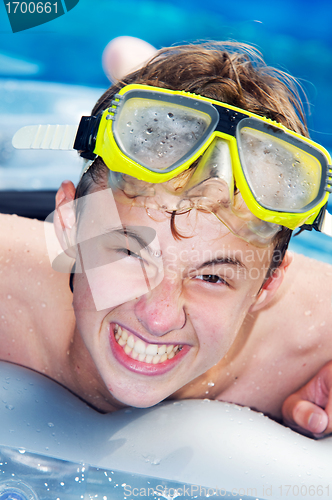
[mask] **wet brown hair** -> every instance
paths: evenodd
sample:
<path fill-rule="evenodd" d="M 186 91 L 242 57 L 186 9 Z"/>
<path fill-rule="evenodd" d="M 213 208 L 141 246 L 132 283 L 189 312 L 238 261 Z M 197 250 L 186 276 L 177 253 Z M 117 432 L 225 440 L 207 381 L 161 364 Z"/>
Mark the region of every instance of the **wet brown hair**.
<path fill-rule="evenodd" d="M 234 42 L 213 42 L 209 43 L 184 45 L 162 49 L 144 66 L 139 70 L 130 74 L 111 87 L 103 94 L 94 107 L 91 114 L 95 115 L 108 108 L 115 94 L 125 85 L 135 83 L 194 93 L 238 107 L 279 122 L 295 132 L 308 136 L 308 132 L 304 115 L 302 102 L 299 93 L 301 88 L 293 77 L 282 71 L 266 65 L 260 53 L 251 46 Z M 82 178 L 77 187 L 76 198 L 83 196 L 97 185 L 101 188 L 107 185 L 108 169 L 100 157 L 98 158 Z M 288 246 L 292 231 L 285 227 L 275 236 L 275 247 L 271 263 L 266 278 L 269 278 L 281 263 Z M 172 220 L 172 233 L 175 238 L 180 237 L 176 230 L 173 215 Z"/>

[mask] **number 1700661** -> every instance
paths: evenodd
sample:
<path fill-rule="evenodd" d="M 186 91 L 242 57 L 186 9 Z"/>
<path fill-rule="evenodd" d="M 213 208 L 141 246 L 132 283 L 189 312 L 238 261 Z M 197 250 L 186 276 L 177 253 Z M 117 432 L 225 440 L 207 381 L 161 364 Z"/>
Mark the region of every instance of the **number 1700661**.
<path fill-rule="evenodd" d="M 8 2 L 6 5 L 8 14 L 14 14 L 19 13 L 24 14 L 28 13 L 32 14 L 36 13 L 38 14 L 47 13 L 45 14 L 53 13 L 57 14 L 58 2 L 53 3 L 51 2 L 20 2 Z"/>

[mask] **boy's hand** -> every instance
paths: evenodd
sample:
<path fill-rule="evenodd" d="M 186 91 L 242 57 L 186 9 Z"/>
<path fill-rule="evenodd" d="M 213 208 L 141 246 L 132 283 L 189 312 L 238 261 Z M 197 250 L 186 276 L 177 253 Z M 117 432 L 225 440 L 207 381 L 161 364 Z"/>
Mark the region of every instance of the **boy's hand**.
<path fill-rule="evenodd" d="M 303 434 L 316 437 L 316 438 L 324 436 L 332 432 L 332 361 L 330 361 L 304 386 L 285 400 L 282 407 L 282 412 L 284 423 L 295 430 Z"/>

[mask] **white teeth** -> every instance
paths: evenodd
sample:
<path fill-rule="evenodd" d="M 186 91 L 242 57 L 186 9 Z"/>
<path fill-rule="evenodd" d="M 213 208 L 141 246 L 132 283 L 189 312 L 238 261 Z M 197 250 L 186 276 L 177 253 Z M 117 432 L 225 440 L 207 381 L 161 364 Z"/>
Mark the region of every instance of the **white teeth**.
<path fill-rule="evenodd" d="M 124 348 L 125 353 L 128 355 L 132 352 L 132 349 L 127 343 Z"/>
<path fill-rule="evenodd" d="M 135 342 L 134 348 L 134 352 L 135 351 L 139 354 L 144 354 L 145 356 L 145 345 L 143 341 L 139 339 Z"/>
<path fill-rule="evenodd" d="M 166 345 L 148 344 L 139 339 L 118 325 L 115 325 L 114 330 L 115 339 L 120 346 L 123 347 L 125 353 L 134 359 L 137 359 L 141 362 L 156 364 L 162 363 L 174 357 L 177 351 L 181 350 L 183 346 L 175 345 Z"/>
<path fill-rule="evenodd" d="M 127 341 L 127 345 L 132 349 L 133 349 L 135 344 L 135 340 L 133 335 L 130 335 L 128 339 L 128 334 L 127 335 L 128 340 Z M 123 334 L 122 337 L 123 339 Z"/>
<path fill-rule="evenodd" d="M 153 356 L 157 355 L 158 347 L 156 344 L 150 344 L 146 347 L 145 351 L 147 355 L 149 355 Z"/>
<path fill-rule="evenodd" d="M 166 345 L 160 345 L 162 346 L 158 346 L 158 355 L 162 356 L 163 355 L 166 353 Z"/>

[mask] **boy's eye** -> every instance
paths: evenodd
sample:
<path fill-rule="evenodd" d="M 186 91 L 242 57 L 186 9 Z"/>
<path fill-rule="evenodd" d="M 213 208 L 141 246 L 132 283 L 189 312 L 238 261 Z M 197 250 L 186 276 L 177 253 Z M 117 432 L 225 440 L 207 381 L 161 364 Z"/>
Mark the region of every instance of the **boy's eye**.
<path fill-rule="evenodd" d="M 123 253 L 134 258 L 136 258 L 140 260 L 143 260 L 141 256 L 141 255 L 138 254 L 126 248 L 120 248 L 116 250 L 118 254 L 119 253 Z"/>
<path fill-rule="evenodd" d="M 215 284 L 218 283 L 227 284 L 224 279 L 223 280 L 220 276 L 211 274 L 207 274 L 205 275 L 200 275 L 196 276 L 196 279 L 200 279 L 200 280 Z"/>

